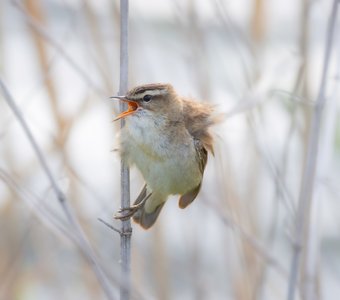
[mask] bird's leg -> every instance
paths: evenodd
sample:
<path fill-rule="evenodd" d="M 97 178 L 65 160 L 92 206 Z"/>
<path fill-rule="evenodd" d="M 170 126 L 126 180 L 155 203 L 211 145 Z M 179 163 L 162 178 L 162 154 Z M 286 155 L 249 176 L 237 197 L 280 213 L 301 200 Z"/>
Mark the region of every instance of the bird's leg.
<path fill-rule="evenodd" d="M 147 194 L 142 200 L 137 201 L 138 199 L 137 197 L 137 199 L 135 203 L 137 203 L 130 206 L 131 207 L 123 208 L 119 209 L 118 211 L 114 216 L 115 219 L 126 220 L 132 217 L 138 210 L 138 209 L 142 207 L 152 194 L 152 193 Z"/>
<path fill-rule="evenodd" d="M 133 205 L 127 208 L 121 208 L 118 212 L 128 211 L 132 209 L 133 208 L 139 208 L 144 204 L 146 200 L 143 200 L 146 198 L 147 194 L 147 185 L 145 184 L 140 192 Z"/>

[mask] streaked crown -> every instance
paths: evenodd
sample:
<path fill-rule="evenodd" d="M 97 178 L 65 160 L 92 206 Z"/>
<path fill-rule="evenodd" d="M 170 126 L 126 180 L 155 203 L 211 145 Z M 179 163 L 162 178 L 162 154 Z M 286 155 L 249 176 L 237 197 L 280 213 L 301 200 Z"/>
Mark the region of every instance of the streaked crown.
<path fill-rule="evenodd" d="M 137 100 L 141 99 L 145 96 L 147 95 L 154 96 L 165 96 L 172 92 L 173 91 L 173 87 L 169 84 L 159 83 L 154 83 L 150 84 L 147 84 L 138 86 L 129 91 L 126 96 L 130 99 L 133 100 Z"/>

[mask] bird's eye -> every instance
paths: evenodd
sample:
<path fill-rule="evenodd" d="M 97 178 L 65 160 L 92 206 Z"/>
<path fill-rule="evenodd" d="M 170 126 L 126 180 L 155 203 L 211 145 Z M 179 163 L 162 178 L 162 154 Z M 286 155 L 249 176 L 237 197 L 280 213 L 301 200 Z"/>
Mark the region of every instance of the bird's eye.
<path fill-rule="evenodd" d="M 150 95 L 146 95 L 143 97 L 143 101 L 145 102 L 149 102 L 151 100 L 152 96 Z"/>

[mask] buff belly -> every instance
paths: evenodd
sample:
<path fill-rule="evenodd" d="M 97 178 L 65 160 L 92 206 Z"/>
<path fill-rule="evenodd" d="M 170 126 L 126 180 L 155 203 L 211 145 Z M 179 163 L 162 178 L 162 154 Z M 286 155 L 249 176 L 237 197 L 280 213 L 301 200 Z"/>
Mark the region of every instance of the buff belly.
<path fill-rule="evenodd" d="M 141 143 L 132 136 L 126 134 L 122 141 L 122 146 L 121 151 L 123 156 L 130 165 L 136 165 L 142 174 L 147 184 L 152 191 L 165 196 L 178 194 L 182 195 L 190 191 L 199 185 L 202 179 L 202 175 L 199 168 L 196 158 L 196 152 L 193 141 L 189 144 L 185 145 L 173 145 L 167 142 L 166 147 L 161 147 L 155 148 L 155 143 Z M 158 139 L 158 145 L 162 145 Z"/>

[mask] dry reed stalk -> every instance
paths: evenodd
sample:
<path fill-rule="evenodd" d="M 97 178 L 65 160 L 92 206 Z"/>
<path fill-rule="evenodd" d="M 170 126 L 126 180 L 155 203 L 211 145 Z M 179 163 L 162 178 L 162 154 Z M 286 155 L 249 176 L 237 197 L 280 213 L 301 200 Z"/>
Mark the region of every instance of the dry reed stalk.
<path fill-rule="evenodd" d="M 121 276 L 120 299 L 123 300 L 129 300 L 131 295 L 130 288 L 131 290 L 131 242 L 132 228 L 130 219 L 122 220 L 120 236 L 121 240 L 120 247 L 121 245 Z M 128 22 L 129 0 L 120 0 L 120 74 L 119 95 L 124 95 L 128 89 Z M 121 159 L 121 207 L 126 208 L 130 207 L 130 192 L 129 169 L 128 165 Z M 122 111 L 126 110 L 126 104 L 122 102 L 120 104 L 120 110 Z M 121 129 L 124 125 L 124 120 L 121 118 Z"/>
<path fill-rule="evenodd" d="M 256 43 L 258 45 L 263 41 L 265 30 L 266 29 L 265 24 L 264 5 L 264 1 L 262 0 L 254 0 L 254 4 L 253 11 L 251 19 L 251 25 L 250 30 L 253 39 Z"/>
<path fill-rule="evenodd" d="M 85 17 L 88 23 L 88 27 L 92 38 L 93 39 L 92 44 L 95 50 L 94 53 L 96 54 L 94 58 L 95 63 L 98 71 L 104 84 L 105 90 L 110 90 L 111 86 L 111 80 L 112 76 L 110 68 L 110 64 L 109 59 L 105 50 L 104 44 L 104 40 L 102 36 L 100 25 L 98 17 L 95 13 L 91 7 L 89 0 L 84 0 L 83 10 L 84 10 Z M 88 48 L 84 44 L 84 48 L 86 49 Z"/>
<path fill-rule="evenodd" d="M 318 158 L 318 146 L 319 141 L 323 111 L 326 101 L 327 74 L 328 74 L 330 60 L 336 21 L 338 6 L 340 2 L 339 0 L 334 0 L 332 7 L 328 25 L 324 58 L 323 59 L 323 66 L 319 90 L 312 116 L 311 125 L 311 129 L 309 133 L 307 151 L 299 199 L 298 210 L 296 217 L 295 236 L 293 258 L 292 256 L 287 298 L 286 299 L 291 300 L 295 299 L 295 292 L 300 270 L 301 253 L 303 248 L 308 245 L 309 233 L 309 224 L 310 216 L 309 214 L 313 196 L 316 169 Z M 304 249 L 307 253 L 310 249 Z"/>
<path fill-rule="evenodd" d="M 0 77 L 0 89 L 4 99 L 16 118 L 30 143 L 39 162 L 43 170 L 51 185 L 51 187 L 66 217 L 72 231 L 76 238 L 77 244 L 82 253 L 87 259 L 93 270 L 108 299 L 113 299 L 110 286 L 109 285 L 105 274 L 101 266 L 78 221 L 72 211 L 67 198 L 60 188 L 47 162 L 43 153 L 35 139 L 24 118 L 22 113 L 4 83 Z"/>
<path fill-rule="evenodd" d="M 47 32 L 36 20 L 32 18 L 27 10 L 23 6 L 20 2 L 16 0 L 12 0 L 13 5 L 19 9 L 24 15 L 29 26 L 39 35 L 50 45 L 54 48 L 57 52 L 73 69 L 87 85 L 93 89 L 97 94 L 102 96 L 107 95 L 106 91 L 102 89 L 102 87 L 97 86 L 97 85 L 83 68 L 64 50 L 64 46 L 60 43 L 54 39 L 54 37 Z"/>

